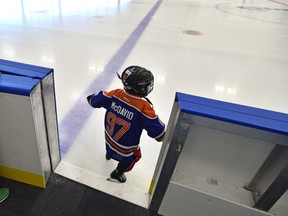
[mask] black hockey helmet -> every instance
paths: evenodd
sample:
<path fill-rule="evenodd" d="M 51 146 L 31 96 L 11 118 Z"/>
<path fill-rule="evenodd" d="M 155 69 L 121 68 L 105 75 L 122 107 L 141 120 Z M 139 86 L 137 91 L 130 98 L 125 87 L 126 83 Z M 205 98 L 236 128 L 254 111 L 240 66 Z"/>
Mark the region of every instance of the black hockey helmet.
<path fill-rule="evenodd" d="M 123 71 L 121 77 L 118 73 L 118 76 L 121 80 L 124 86 L 124 89 L 128 92 L 142 97 L 146 97 L 153 89 L 154 85 L 154 77 L 151 71 L 139 66 L 129 66 Z"/>

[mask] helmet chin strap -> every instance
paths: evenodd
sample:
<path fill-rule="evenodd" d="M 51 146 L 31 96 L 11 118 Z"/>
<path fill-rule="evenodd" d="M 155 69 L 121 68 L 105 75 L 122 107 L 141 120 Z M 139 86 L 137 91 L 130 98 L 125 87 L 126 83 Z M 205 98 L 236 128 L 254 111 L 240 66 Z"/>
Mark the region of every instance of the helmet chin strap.
<path fill-rule="evenodd" d="M 144 97 L 142 98 L 146 99 L 147 102 L 151 104 L 152 108 L 154 107 L 154 106 L 150 100 L 148 98 Z"/>
<path fill-rule="evenodd" d="M 117 74 L 118 78 L 122 80 L 122 79 L 119 73 L 117 71 Z"/>

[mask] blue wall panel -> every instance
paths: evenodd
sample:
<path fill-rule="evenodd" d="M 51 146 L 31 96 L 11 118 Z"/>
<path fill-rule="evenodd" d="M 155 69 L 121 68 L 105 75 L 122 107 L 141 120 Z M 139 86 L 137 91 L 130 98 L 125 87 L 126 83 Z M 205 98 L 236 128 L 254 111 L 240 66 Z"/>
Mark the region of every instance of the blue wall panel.
<path fill-rule="evenodd" d="M 53 69 L 21 63 L 6 60 L 0 59 L 0 92 L 29 96 L 34 87 L 45 77 L 50 73 L 53 72 Z"/>
<path fill-rule="evenodd" d="M 178 101 L 181 111 L 184 112 L 214 119 L 220 120 L 237 124 L 250 127 L 259 129 L 278 133 L 288 135 L 288 114 L 267 110 L 235 104 L 216 100 L 209 99 L 205 98 L 181 93 L 176 93 L 176 101 Z"/>

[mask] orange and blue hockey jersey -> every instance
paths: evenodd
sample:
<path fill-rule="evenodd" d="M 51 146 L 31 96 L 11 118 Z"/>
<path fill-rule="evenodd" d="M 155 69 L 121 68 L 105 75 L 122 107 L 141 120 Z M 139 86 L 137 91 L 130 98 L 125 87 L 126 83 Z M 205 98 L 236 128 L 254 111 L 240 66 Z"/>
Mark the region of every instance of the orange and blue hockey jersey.
<path fill-rule="evenodd" d="M 164 135 L 165 131 L 165 125 L 156 114 L 152 106 L 145 100 L 142 97 L 129 94 L 122 89 L 117 89 L 110 91 L 102 91 L 90 97 L 88 101 L 91 106 L 95 108 L 100 108 L 102 107 L 106 109 L 105 120 L 105 137 L 107 154 L 116 160 L 120 161 L 131 158 L 135 153 L 135 151 L 140 151 L 139 145 L 140 139 L 143 129 L 147 131 L 148 136 L 155 139 L 158 139 Z"/>

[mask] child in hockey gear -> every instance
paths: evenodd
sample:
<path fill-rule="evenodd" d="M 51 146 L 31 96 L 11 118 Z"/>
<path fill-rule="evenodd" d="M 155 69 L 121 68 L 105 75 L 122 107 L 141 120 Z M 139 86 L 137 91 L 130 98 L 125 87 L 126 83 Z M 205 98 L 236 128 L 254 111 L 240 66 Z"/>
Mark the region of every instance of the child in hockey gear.
<path fill-rule="evenodd" d="M 165 132 L 165 125 L 156 114 L 152 104 L 146 96 L 153 90 L 154 84 L 154 75 L 148 70 L 139 66 L 130 66 L 124 70 L 121 76 L 117 74 L 121 80 L 124 87 L 124 89 L 117 89 L 110 91 L 101 91 L 88 96 L 87 99 L 89 104 L 94 108 L 100 108 L 102 107 L 106 109 L 105 120 L 105 132 L 106 154 L 106 159 L 109 160 L 112 158 L 118 162 L 117 168 L 110 174 L 110 177 L 117 180 L 122 183 L 126 182 L 126 177 L 124 173 L 132 170 L 136 162 L 140 160 L 141 156 L 141 152 L 139 144 L 143 128 L 147 131 L 148 136 L 155 139 L 159 142 L 163 140 Z"/>

